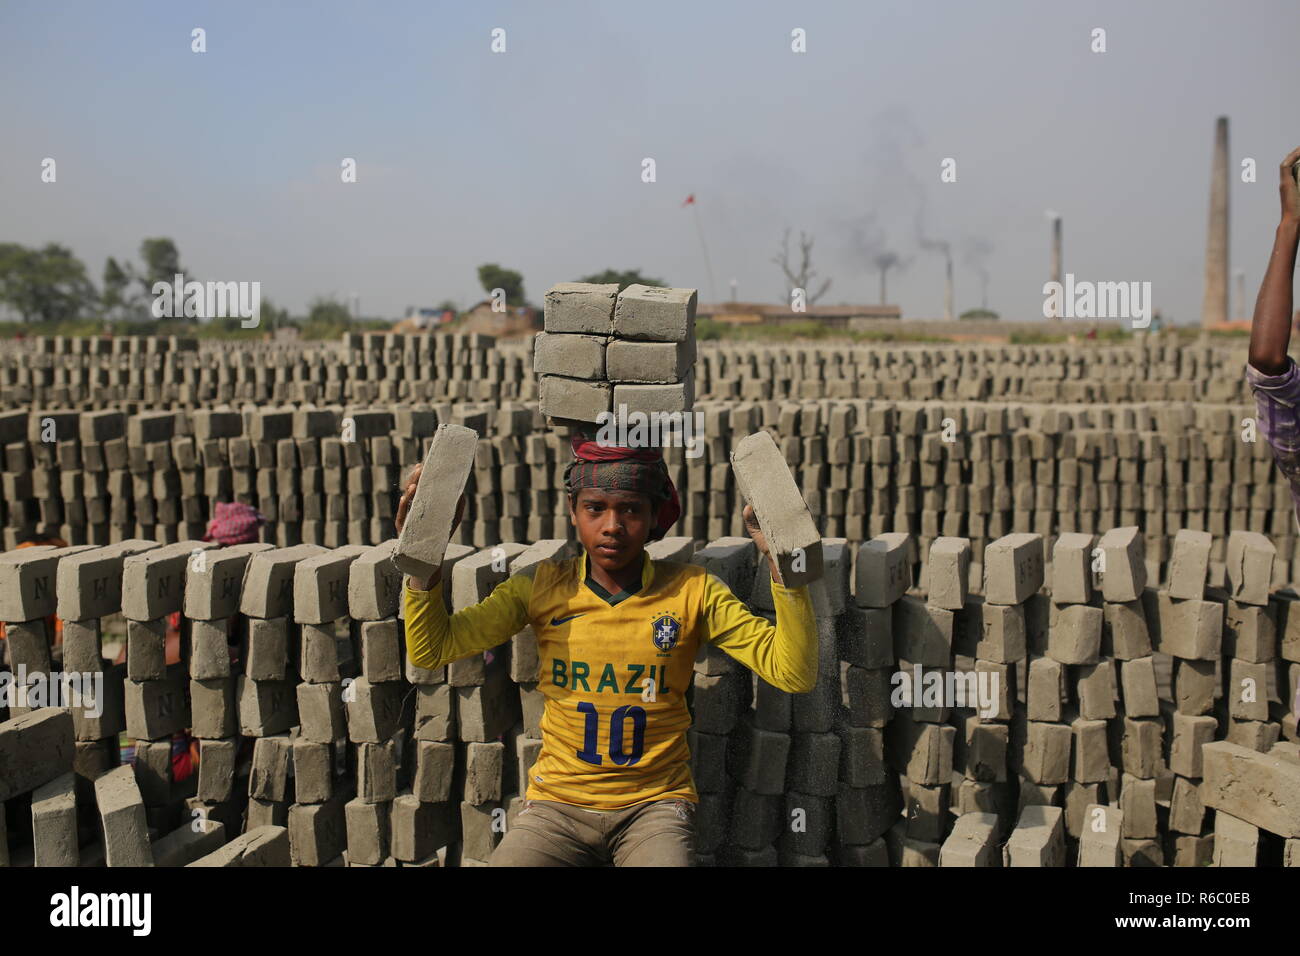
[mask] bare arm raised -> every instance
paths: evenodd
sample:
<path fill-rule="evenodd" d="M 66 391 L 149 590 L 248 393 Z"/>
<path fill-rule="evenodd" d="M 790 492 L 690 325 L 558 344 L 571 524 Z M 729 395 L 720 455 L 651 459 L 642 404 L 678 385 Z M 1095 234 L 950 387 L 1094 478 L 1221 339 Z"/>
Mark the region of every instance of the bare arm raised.
<path fill-rule="evenodd" d="M 1288 350 L 1292 309 L 1292 286 L 1297 253 L 1297 242 L 1300 237 L 1300 187 L 1297 183 L 1296 163 L 1300 163 L 1300 148 L 1296 148 L 1283 160 L 1280 171 L 1281 217 L 1267 269 L 1261 285 L 1253 318 L 1248 361 L 1253 368 L 1266 375 L 1280 375 L 1289 368 Z"/>

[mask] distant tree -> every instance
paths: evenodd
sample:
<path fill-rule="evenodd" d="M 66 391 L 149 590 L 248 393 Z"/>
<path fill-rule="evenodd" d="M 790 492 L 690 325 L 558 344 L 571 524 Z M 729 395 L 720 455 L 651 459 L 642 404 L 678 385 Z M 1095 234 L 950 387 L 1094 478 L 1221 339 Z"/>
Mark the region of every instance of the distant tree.
<path fill-rule="evenodd" d="M 817 274 L 811 264 L 811 252 L 814 240 L 801 231 L 799 240 L 800 250 L 800 263 L 797 269 L 790 264 L 788 242 L 791 229 L 787 228 L 783 234 L 780 253 L 771 260 L 780 266 L 786 279 L 787 285 L 786 297 L 795 288 L 805 289 L 805 300 L 808 305 L 813 305 L 824 295 L 831 285 L 829 277 L 815 292 L 811 289 L 811 282 Z"/>
<path fill-rule="evenodd" d="M 98 296 L 82 262 L 66 247 L 51 242 L 40 249 L 29 249 L 17 244 L 0 244 L 0 300 L 18 313 L 24 322 L 37 321 L 54 322 L 73 319 L 94 308 Z"/>
<path fill-rule="evenodd" d="M 512 306 L 521 306 L 526 305 L 524 294 L 522 275 L 517 271 L 505 269 L 494 263 L 479 265 L 478 270 L 478 278 L 485 291 L 490 295 L 494 289 L 500 288 L 504 290 L 506 298 L 506 304 Z"/>
<path fill-rule="evenodd" d="M 180 262 L 178 248 L 172 239 L 164 237 L 143 239 L 140 248 L 140 255 L 144 265 L 143 272 L 137 277 L 150 301 L 155 297 L 154 287 L 157 282 L 173 283 L 176 275 L 186 273 Z M 182 303 L 174 303 L 175 319 L 179 321 L 197 323 L 200 319 L 196 316 L 185 316 Z M 191 281 L 196 277 L 186 274 L 185 281 Z"/>
<path fill-rule="evenodd" d="M 29 289 L 31 268 L 31 250 L 17 243 L 0 243 L 0 303 L 17 313 L 24 322 L 30 321 L 32 314 L 32 303 Z"/>
<path fill-rule="evenodd" d="M 620 293 L 629 286 L 635 284 L 650 286 L 666 287 L 666 283 L 662 280 L 644 277 L 639 270 L 623 270 L 605 269 L 604 271 L 581 278 L 576 281 L 585 283 L 602 284 L 618 283 Z"/>
<path fill-rule="evenodd" d="M 995 320 L 999 319 L 1000 315 L 995 311 L 983 308 L 973 308 L 961 313 L 958 318 L 961 320 L 980 320 L 984 319 Z"/>
<path fill-rule="evenodd" d="M 260 304 L 260 327 L 265 330 L 270 331 L 290 325 L 290 316 L 288 310 L 276 306 L 270 298 L 263 298 Z"/>
<path fill-rule="evenodd" d="M 334 323 L 346 325 L 351 322 L 352 317 L 347 304 L 334 298 L 318 297 L 310 304 L 307 319 L 308 323 Z"/>
<path fill-rule="evenodd" d="M 179 252 L 175 243 L 168 237 L 144 239 L 141 244 L 140 255 L 144 265 L 144 271 L 140 278 L 148 294 L 152 296 L 152 286 L 159 281 L 172 282 L 176 274 L 185 272 L 179 261 Z M 186 276 L 187 280 L 194 277 Z"/>
<path fill-rule="evenodd" d="M 140 278 L 130 262 L 119 263 L 114 257 L 108 257 L 103 272 L 102 287 L 100 297 L 100 307 L 105 319 L 112 320 L 137 317 L 136 313 L 145 308 L 144 304 L 138 290 L 134 288 Z"/>

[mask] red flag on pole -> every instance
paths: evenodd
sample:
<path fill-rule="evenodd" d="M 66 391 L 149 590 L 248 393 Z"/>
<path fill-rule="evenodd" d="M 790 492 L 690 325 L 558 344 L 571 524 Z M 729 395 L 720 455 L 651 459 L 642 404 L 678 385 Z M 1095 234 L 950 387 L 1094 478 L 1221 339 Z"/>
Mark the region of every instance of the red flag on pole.
<path fill-rule="evenodd" d="M 695 204 L 695 198 L 693 192 L 692 194 L 689 194 L 682 204 L 683 207 Z"/>

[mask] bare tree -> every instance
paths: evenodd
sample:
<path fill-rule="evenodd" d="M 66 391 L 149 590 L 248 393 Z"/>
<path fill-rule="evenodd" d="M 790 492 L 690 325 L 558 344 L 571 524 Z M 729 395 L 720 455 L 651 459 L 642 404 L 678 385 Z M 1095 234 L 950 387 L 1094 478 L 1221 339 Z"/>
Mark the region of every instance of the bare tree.
<path fill-rule="evenodd" d="M 771 260 L 782 269 L 789 287 L 805 289 L 805 300 L 808 305 L 813 305 L 824 295 L 831 285 L 831 279 L 826 279 L 815 293 L 810 290 L 810 283 L 817 274 L 811 265 L 811 251 L 814 239 L 807 236 L 801 231 L 799 240 L 800 250 L 800 264 L 797 272 L 790 267 L 788 243 L 791 230 L 787 227 L 783 234 L 780 254 Z"/>

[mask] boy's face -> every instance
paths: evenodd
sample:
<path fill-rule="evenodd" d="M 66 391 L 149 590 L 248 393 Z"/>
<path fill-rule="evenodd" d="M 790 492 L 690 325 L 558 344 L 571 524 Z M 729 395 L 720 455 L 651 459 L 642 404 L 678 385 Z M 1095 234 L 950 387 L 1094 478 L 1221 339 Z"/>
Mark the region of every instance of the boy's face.
<path fill-rule="evenodd" d="M 641 493 L 583 488 L 571 503 L 571 520 L 591 562 L 610 572 L 616 572 L 639 560 L 654 523 L 654 512 L 649 497 Z"/>

